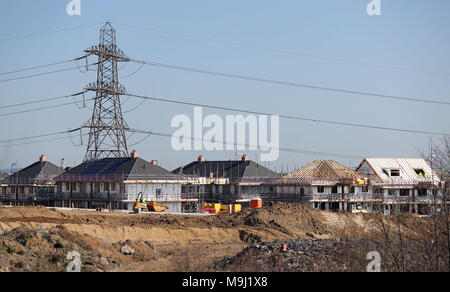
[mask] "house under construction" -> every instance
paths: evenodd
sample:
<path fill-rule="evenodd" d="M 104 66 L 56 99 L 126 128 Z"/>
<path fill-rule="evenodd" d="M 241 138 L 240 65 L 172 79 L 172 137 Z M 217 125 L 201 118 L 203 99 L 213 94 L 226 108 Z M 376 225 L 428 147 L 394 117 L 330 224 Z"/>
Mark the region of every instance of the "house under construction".
<path fill-rule="evenodd" d="M 56 178 L 63 173 L 63 169 L 50 162 L 46 159 L 45 155 L 41 155 L 39 161 L 38 161 L 19 171 L 3 179 L 1 189 L 0 202 L 4 205 L 32 205 L 43 204 L 47 203 L 43 199 L 54 193 L 54 186 L 56 182 Z"/>
<path fill-rule="evenodd" d="M 232 203 L 237 202 L 243 203 L 248 202 L 252 199 L 260 197 L 260 193 L 275 193 L 276 189 L 266 183 L 266 180 L 275 180 L 281 178 L 281 175 L 253 161 L 249 160 L 247 155 L 243 155 L 241 160 L 208 161 L 200 154 L 198 160 L 177 169 L 172 172 L 177 175 L 188 175 L 202 178 L 202 182 L 201 187 L 205 195 L 204 200 L 210 202 Z"/>
<path fill-rule="evenodd" d="M 174 171 L 174 173 L 200 176 L 204 179 L 201 186 L 204 191 L 206 201 L 227 203 L 244 202 L 257 198 L 269 201 L 284 201 L 301 202 L 312 208 L 326 211 L 359 212 L 383 212 L 387 215 L 403 213 L 410 213 L 424 215 L 430 212 L 429 207 L 434 204 L 442 202 L 443 184 L 438 176 L 424 159 L 402 159 L 394 158 L 376 159 L 370 158 L 364 159 L 356 170 L 351 169 L 335 161 L 327 160 L 314 161 L 305 166 L 282 177 L 278 174 L 251 161 L 244 155 L 241 161 L 206 161 L 201 155 L 198 160 Z"/>
<path fill-rule="evenodd" d="M 108 158 L 86 162 L 71 169 L 57 178 L 55 194 L 51 195 L 55 207 L 85 208 L 87 209 L 104 208 L 112 210 L 125 210 L 132 211 L 138 197 L 142 195 L 143 199 L 163 204 L 169 207 L 169 211 L 176 212 L 195 211 L 198 205 L 200 196 L 195 187 L 190 189 L 196 192 L 182 193 L 182 187 L 186 185 L 198 185 L 198 179 L 174 174 L 157 165 L 155 161 L 148 162 L 138 157 L 134 150 L 131 157 L 121 158 Z"/>
<path fill-rule="evenodd" d="M 197 212 L 202 202 L 215 202 L 227 204 L 241 203 L 245 206 L 250 200 L 258 198 L 269 201 L 286 201 L 299 202 L 320 210 L 350 212 L 383 212 L 387 215 L 403 213 L 429 214 L 431 206 L 442 203 L 444 187 L 449 187 L 448 178 L 441 179 L 424 159 L 386 158 L 365 158 L 355 171 L 335 161 L 325 160 L 314 161 L 301 168 L 283 176 L 259 164 L 249 160 L 245 154 L 241 160 L 217 161 L 206 161 L 202 155 L 196 161 L 170 172 L 157 165 L 155 161 L 149 162 L 141 159 L 134 150 L 131 157 L 117 158 L 107 158 L 85 162 L 73 168 L 64 170 L 63 164 L 59 167 L 47 161 L 43 154 L 39 161 L 11 175 L 2 181 L 0 198 L 0 202 L 5 205 L 40 205 L 56 207 L 95 209 L 99 207 L 112 210 L 123 210 L 132 211 L 138 197 L 168 206 L 170 212 Z"/>
<path fill-rule="evenodd" d="M 364 211 L 368 209 L 372 203 L 381 201 L 380 197 L 370 193 L 368 183 L 362 175 L 355 171 L 335 161 L 327 160 L 314 161 L 303 167 L 286 175 L 277 182 L 277 192 L 279 199 L 293 199 L 307 203 L 312 208 L 323 210 L 353 212 Z"/>
<path fill-rule="evenodd" d="M 429 213 L 430 207 L 437 204 L 442 203 L 444 184 L 439 176 L 424 159 L 400 158 L 366 158 L 361 163 L 356 170 L 368 178 L 372 191 L 381 195 L 383 199 L 383 208 L 385 214 L 411 213 L 420 215 Z"/>

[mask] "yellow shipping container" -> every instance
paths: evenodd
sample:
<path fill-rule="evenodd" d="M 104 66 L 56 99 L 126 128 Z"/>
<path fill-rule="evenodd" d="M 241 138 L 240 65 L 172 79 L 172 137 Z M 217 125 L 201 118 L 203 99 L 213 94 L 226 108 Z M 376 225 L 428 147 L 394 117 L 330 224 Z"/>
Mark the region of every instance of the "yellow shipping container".
<path fill-rule="evenodd" d="M 218 214 L 226 214 L 230 213 L 230 207 L 231 209 L 231 213 L 238 213 L 242 211 L 242 205 L 240 204 L 227 205 L 223 205 L 216 203 L 203 203 L 202 205 L 202 209 L 214 209 L 216 210 Z"/>
<path fill-rule="evenodd" d="M 217 213 L 219 213 L 221 209 L 221 204 L 217 204 L 213 203 L 215 204 L 209 204 L 211 205 L 210 208 L 216 209 Z"/>
<path fill-rule="evenodd" d="M 202 203 L 202 208 L 205 208 L 203 209 L 207 208 L 216 209 L 217 212 L 219 212 L 221 208 L 221 204 L 211 203 L 204 203 L 203 205 Z"/>
<path fill-rule="evenodd" d="M 242 208 L 241 204 L 236 204 L 232 205 L 232 211 L 233 213 L 237 213 L 241 212 Z"/>
<path fill-rule="evenodd" d="M 229 206 L 227 205 L 222 205 L 220 210 L 219 213 L 220 214 L 229 214 L 230 210 L 229 211 Z"/>

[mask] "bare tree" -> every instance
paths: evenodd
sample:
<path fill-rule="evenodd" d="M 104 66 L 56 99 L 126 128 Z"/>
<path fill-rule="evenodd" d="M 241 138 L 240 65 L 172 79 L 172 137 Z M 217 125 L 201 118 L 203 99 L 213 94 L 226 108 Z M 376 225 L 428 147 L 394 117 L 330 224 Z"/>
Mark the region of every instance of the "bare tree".
<path fill-rule="evenodd" d="M 436 193 L 432 193 L 435 199 L 435 211 L 433 215 L 435 222 L 436 233 L 441 233 L 440 235 L 445 237 L 447 245 L 446 249 L 449 272 L 450 270 L 450 224 L 449 220 L 450 184 L 449 186 L 450 180 L 450 137 L 447 136 L 440 139 L 440 143 L 435 144 L 430 146 L 430 152 L 427 156 L 424 152 L 420 152 L 423 158 L 427 160 L 443 181 L 441 188 L 442 194 L 439 214 L 436 214 L 436 209 L 438 209 L 436 202 Z M 438 240 L 434 243 L 437 244 Z"/>
<path fill-rule="evenodd" d="M 441 176 L 447 177 L 450 173 L 450 137 L 447 136 L 440 139 L 440 143 L 431 146 L 431 152 L 427 156 L 422 153 L 422 155 L 433 167 Z"/>

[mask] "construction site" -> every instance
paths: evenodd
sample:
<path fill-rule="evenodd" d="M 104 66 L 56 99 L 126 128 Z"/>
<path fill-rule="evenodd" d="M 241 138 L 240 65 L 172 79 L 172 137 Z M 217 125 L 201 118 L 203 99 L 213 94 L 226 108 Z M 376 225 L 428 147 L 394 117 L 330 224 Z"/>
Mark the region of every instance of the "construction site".
<path fill-rule="evenodd" d="M 85 105 L 87 93 L 94 93 L 91 119 L 69 133 L 80 132 L 80 138 L 88 136 L 85 155 L 82 163 L 68 168 L 64 158 L 59 166 L 47 160 L 46 155 L 42 154 L 37 162 L 9 174 L 2 173 L 0 201 L 4 206 L 39 206 L 76 209 L 138 212 L 151 210 L 161 212 L 168 211 L 172 213 L 232 213 L 255 207 L 261 208 L 264 201 L 297 202 L 316 210 L 355 213 L 382 213 L 386 215 L 411 214 L 419 216 L 430 215 L 436 205 L 445 205 L 447 201 L 446 192 L 449 183 L 439 176 L 446 174 L 445 166 L 437 172 L 425 158 L 363 158 L 359 166 L 353 169 L 333 160 L 316 160 L 291 172 L 278 172 L 249 159 L 246 153 L 236 160 L 207 160 L 203 154 L 195 161 L 171 171 L 161 167 L 156 160 L 148 161 L 140 157 L 136 150 L 130 151 L 126 133 L 147 133 L 129 127 L 123 116 L 121 96 L 133 96 L 120 84 L 118 65 L 133 62 L 146 64 L 128 57 L 118 46 L 116 32 L 111 23 L 107 22 L 102 26 L 98 44 L 83 51 L 85 55 L 75 60 L 84 60 L 89 71 L 89 57 L 96 58 L 97 80 L 87 85 L 83 91 L 72 96 L 82 96 Z M 429 157 L 435 157 L 432 150 Z M 148 135 L 158 135 L 149 131 Z"/>
<path fill-rule="evenodd" d="M 0 268 L 4 271 L 65 271 L 69 261 L 64 257 L 71 250 L 80 253 L 83 262 L 82 271 L 91 272 L 109 271 L 188 272 L 226 271 L 235 272 L 271 272 L 366 271 L 365 251 L 375 248 L 387 258 L 391 258 L 391 253 L 402 256 L 405 247 L 411 245 L 406 258 L 400 267 L 394 262 L 385 262 L 384 271 L 445 271 L 449 268 L 444 260 L 437 266 L 432 264 L 436 256 L 445 258 L 444 233 L 438 232 L 439 248 L 435 249 L 421 239 L 432 235 L 432 219 L 411 217 L 379 217 L 375 215 L 325 212 L 314 210 L 296 203 L 268 203 L 261 209 L 247 210 L 234 214 L 188 216 L 165 214 L 143 214 L 103 213 L 83 211 L 49 209 L 42 207 L 28 207 L 0 208 Z M 382 232 L 381 226 L 390 226 L 387 233 Z M 397 229 L 397 220 L 401 220 L 401 229 Z M 399 236 L 404 239 L 403 243 L 395 241 Z M 390 248 L 384 236 L 389 236 Z M 420 261 L 414 255 L 425 256 Z"/>
<path fill-rule="evenodd" d="M 386 176 L 384 184 L 376 175 L 379 168 L 372 166 L 359 173 L 333 161 L 315 161 L 285 176 L 278 175 L 244 157 L 241 161 L 207 162 L 202 155 L 194 164 L 170 172 L 142 159 L 133 150 L 131 158 L 106 158 L 87 162 L 72 169 L 63 170 L 47 162 L 43 154 L 37 163 L 3 180 L 0 211 L 0 268 L 4 271 L 64 271 L 70 262 L 63 256 L 71 251 L 79 252 L 83 261 L 81 271 L 96 272 L 104 271 L 239 272 L 343 272 L 365 271 L 364 252 L 373 249 L 382 251 L 385 258 L 408 250 L 409 257 L 403 257 L 401 266 L 395 261 L 386 263 L 383 271 L 447 271 L 449 266 L 443 260 L 436 266 L 436 258 L 444 258 L 449 254 L 445 242 L 448 205 L 448 183 L 442 183 L 423 160 L 382 160 L 387 166 L 404 162 L 400 172 L 407 178 L 396 177 L 394 181 Z M 218 165 L 222 165 L 230 175 L 223 173 L 200 176 Z M 412 169 L 421 169 L 415 180 L 411 180 L 406 169 L 409 162 Z M 37 175 L 34 179 L 21 180 L 23 173 Z M 361 169 L 375 161 L 367 158 L 361 164 Z M 428 256 L 430 263 L 416 260 L 422 256 Z M 430 238 L 440 244 L 435 247 L 429 245 Z M 256 169 L 261 176 L 255 178 Z"/>
<path fill-rule="evenodd" d="M 250 160 L 244 155 L 241 161 L 207 161 L 201 155 L 197 162 L 170 172 L 158 166 L 154 161 L 148 162 L 138 157 L 137 151 L 133 151 L 130 158 L 108 158 L 86 162 L 74 168 L 65 170 L 47 161 L 43 154 L 39 161 L 3 180 L 0 201 L 4 206 L 38 206 L 79 209 L 137 211 L 141 209 L 148 210 L 147 202 L 167 205 L 163 211 L 169 210 L 174 213 L 199 213 L 212 211 L 204 207 L 205 204 L 215 204 L 215 215 L 221 211 L 233 213 L 233 206 L 237 206 L 238 210 L 255 206 L 261 207 L 264 201 L 297 202 L 318 210 L 337 212 L 360 213 L 382 213 L 386 215 L 411 214 L 416 215 L 429 215 L 435 205 L 442 204 L 447 201 L 448 182 L 441 180 L 424 159 L 364 159 L 359 168 L 360 172 L 352 170 L 335 161 L 315 161 L 289 174 L 282 176 Z M 211 167 L 218 169 L 218 165 L 225 170 L 216 174 Z M 209 176 L 201 176 L 201 173 L 209 173 Z"/>
<path fill-rule="evenodd" d="M 95 71 L 97 78 L 78 93 L 62 97 L 73 99 L 72 105 L 89 110 L 90 119 L 67 131 L 1 141 L 7 151 L 28 141 L 42 143 L 49 141 L 36 139 L 65 135 L 76 146 L 82 146 L 84 155 L 79 163 L 68 166 L 66 159 L 51 162 L 54 154 L 35 149 L 34 162 L 24 167 L 18 167 L 18 161 L 0 173 L 0 272 L 59 272 L 63 271 L 96 272 L 368 272 L 368 253 L 375 251 L 383 260 L 381 267 L 375 266 L 375 270 L 389 272 L 449 272 L 450 268 L 449 214 L 450 210 L 449 135 L 443 132 L 408 129 L 302 117 L 291 114 L 277 115 L 277 119 L 308 122 L 353 128 L 442 137 L 442 145 L 437 146 L 430 138 L 430 149 L 412 157 L 396 156 L 365 156 L 311 151 L 278 146 L 277 151 L 312 156 L 341 158 L 339 160 L 317 159 L 290 161 L 297 166 L 290 171 L 282 166 L 281 170 L 257 159 L 260 150 L 243 153 L 233 135 L 234 158 L 230 159 L 230 151 L 220 156 L 195 146 L 198 138 L 189 137 L 195 148 L 188 151 L 189 163 L 176 161 L 176 168 L 165 162 L 169 157 L 153 157 L 153 140 L 150 147 L 133 148 L 150 137 L 169 137 L 172 143 L 180 140 L 178 136 L 130 127 L 125 117 L 123 97 L 134 98 L 179 106 L 203 106 L 211 110 L 252 114 L 272 115 L 267 112 L 245 109 L 244 103 L 235 108 L 194 102 L 187 99 L 177 100 L 132 94 L 119 82 L 121 69 L 130 63 L 141 66 L 132 76 L 144 66 L 148 66 L 268 84 L 394 100 L 398 102 L 415 102 L 449 105 L 444 102 L 350 90 L 224 73 L 131 58 L 118 47 L 116 31 L 111 21 L 101 24 L 99 42 L 83 51 L 83 55 L 72 60 L 81 72 Z M 158 117 L 158 110 L 153 109 L 140 116 L 131 116 L 143 128 L 145 115 Z M 312 130 L 303 136 L 295 132 L 298 126 L 288 133 L 310 143 Z M 368 147 L 367 153 L 395 153 L 387 147 L 381 150 Z M 236 122 L 237 132 L 245 134 L 250 118 L 242 123 L 243 131 Z M 144 135 L 144 139 L 130 144 L 132 135 Z M 227 143 L 214 136 L 214 142 L 224 147 Z M 0 115 L 21 114 L 37 110 L 32 109 Z M 319 137 L 321 146 L 329 146 L 324 137 Z M 11 72 L 18 73 L 36 69 L 32 67 Z M 346 159 L 357 162 L 357 166 L 344 163 Z M 0 109 L 22 106 L 17 104 L 4 106 Z M 37 108 L 44 110 L 68 104 Z M 167 156 L 179 154 L 166 149 Z M 60 98 L 29 102 L 33 104 Z M 21 80 L 17 77 L 0 81 Z M 194 134 L 199 131 L 194 122 Z M 59 149 L 69 154 L 71 149 Z M 6 155 L 5 161 L 14 161 Z"/>

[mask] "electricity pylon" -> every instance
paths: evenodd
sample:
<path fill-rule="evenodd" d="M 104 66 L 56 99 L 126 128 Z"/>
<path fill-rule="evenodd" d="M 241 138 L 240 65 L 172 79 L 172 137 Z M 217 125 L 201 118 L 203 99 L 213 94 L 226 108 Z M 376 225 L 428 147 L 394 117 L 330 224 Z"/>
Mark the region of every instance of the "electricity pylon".
<path fill-rule="evenodd" d="M 129 157 L 129 155 L 126 138 L 126 132 L 128 126 L 123 118 L 121 105 L 120 96 L 126 93 L 125 88 L 119 83 L 118 66 L 119 62 L 129 62 L 123 51 L 118 48 L 116 44 L 116 32 L 108 21 L 101 29 L 99 45 L 90 48 L 84 51 L 88 55 L 94 55 L 98 57 L 97 81 L 88 85 L 84 90 L 96 92 L 95 103 L 91 120 L 85 127 L 90 129 L 88 144 L 84 161 L 88 161 L 106 158 L 112 158 Z"/>

